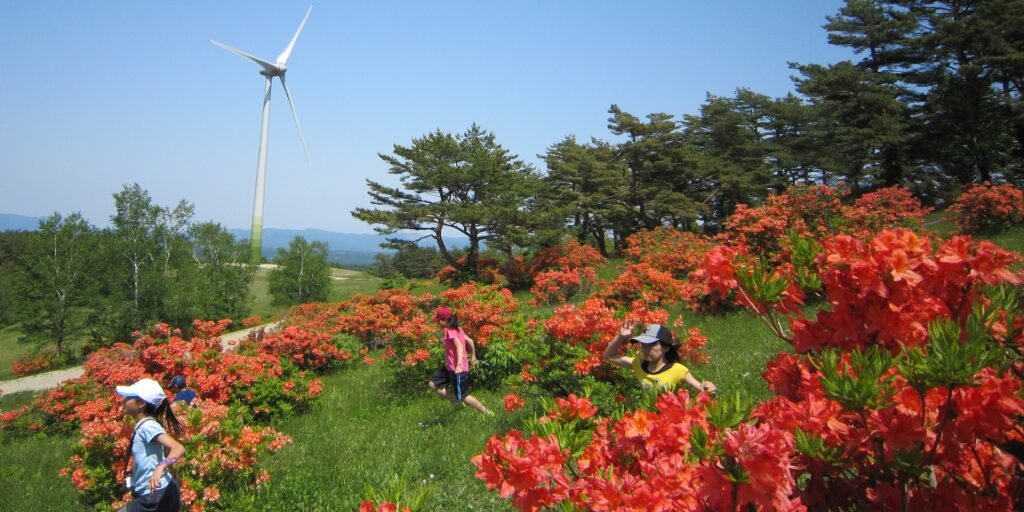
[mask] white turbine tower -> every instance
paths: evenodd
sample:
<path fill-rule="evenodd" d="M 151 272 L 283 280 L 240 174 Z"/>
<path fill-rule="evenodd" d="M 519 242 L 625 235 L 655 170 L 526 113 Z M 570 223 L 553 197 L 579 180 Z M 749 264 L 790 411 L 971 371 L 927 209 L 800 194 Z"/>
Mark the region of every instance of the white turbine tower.
<path fill-rule="evenodd" d="M 277 56 L 276 61 L 272 63 L 214 40 L 209 41 L 213 44 L 254 62 L 262 68 L 259 73 L 265 77 L 265 90 L 262 114 L 262 121 L 257 169 L 257 177 L 250 239 L 251 247 L 251 257 L 254 263 L 260 263 L 262 259 L 262 235 L 268 138 L 271 91 L 273 77 L 279 78 L 292 112 L 307 161 L 309 160 L 301 126 L 285 79 L 288 59 L 312 9 L 311 5 L 286 48 Z"/>

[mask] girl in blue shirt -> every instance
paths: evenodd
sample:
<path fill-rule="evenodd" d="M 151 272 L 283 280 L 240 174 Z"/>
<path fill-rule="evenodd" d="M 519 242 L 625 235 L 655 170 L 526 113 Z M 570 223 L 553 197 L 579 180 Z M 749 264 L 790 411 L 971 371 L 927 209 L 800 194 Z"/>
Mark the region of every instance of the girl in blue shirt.
<path fill-rule="evenodd" d="M 120 510 L 124 512 L 176 512 L 181 509 L 180 492 L 177 484 L 168 472 L 168 468 L 184 455 L 185 448 L 166 432 L 165 427 L 175 435 L 180 435 L 181 427 L 160 385 L 151 379 L 143 379 L 130 386 L 116 386 L 117 393 L 124 397 L 123 408 L 124 415 L 135 420 L 130 448 L 133 460 L 130 476 L 126 480 L 126 485 L 135 499 Z"/>

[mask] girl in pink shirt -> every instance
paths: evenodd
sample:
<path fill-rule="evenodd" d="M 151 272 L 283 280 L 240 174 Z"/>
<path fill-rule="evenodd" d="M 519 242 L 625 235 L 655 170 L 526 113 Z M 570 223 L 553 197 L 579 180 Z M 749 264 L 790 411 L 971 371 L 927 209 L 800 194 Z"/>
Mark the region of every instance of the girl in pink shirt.
<path fill-rule="evenodd" d="M 431 389 L 457 406 L 464 402 L 477 410 L 486 414 L 494 414 L 474 397 L 469 394 L 469 374 L 470 366 L 476 362 L 474 341 L 459 326 L 457 317 L 449 308 L 441 307 L 435 310 L 434 320 L 444 331 L 445 365 L 436 372 L 428 384 Z"/>

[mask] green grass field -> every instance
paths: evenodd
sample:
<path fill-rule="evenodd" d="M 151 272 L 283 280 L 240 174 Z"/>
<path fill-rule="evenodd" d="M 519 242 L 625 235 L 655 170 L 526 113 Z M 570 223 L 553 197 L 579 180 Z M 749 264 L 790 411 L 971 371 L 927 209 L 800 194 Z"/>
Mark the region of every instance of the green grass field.
<path fill-rule="evenodd" d="M 403 478 L 410 490 L 421 488 L 425 482 L 433 490 L 425 510 L 513 510 L 474 477 L 475 468 L 469 460 L 493 433 L 502 432 L 519 423 L 520 417 L 503 415 L 487 417 L 472 409 L 453 410 L 452 405 L 427 391 L 426 387 L 412 398 L 391 402 L 381 384 L 388 371 L 385 367 L 360 365 L 328 376 L 324 379 L 324 397 L 311 413 L 280 422 L 277 427 L 295 440 L 271 459 L 268 467 L 273 481 L 259 494 L 229 495 L 230 510 L 249 511 L 302 510 L 357 510 L 367 484 L 380 488 L 395 478 Z M 483 391 L 474 394 L 493 409 L 500 410 L 499 393 Z"/>
<path fill-rule="evenodd" d="M 1018 227 L 993 235 L 980 237 L 991 241 L 997 245 L 1009 250 L 1024 254 L 1024 227 Z"/>
<path fill-rule="evenodd" d="M 0 381 L 11 379 L 18 377 L 11 372 L 11 365 L 15 360 L 31 351 L 31 347 L 27 345 L 19 343 L 18 339 L 21 335 L 21 331 L 17 325 L 0 327 Z"/>
<path fill-rule="evenodd" d="M 14 511 L 63 511 L 90 510 L 78 503 L 78 493 L 69 480 L 58 475 L 60 469 L 67 464 L 72 452 L 73 438 L 36 436 L 27 438 L 8 439 L 0 432 L 0 494 L 3 498 L 0 509 Z"/>
<path fill-rule="evenodd" d="M 71 511 L 88 509 L 77 502 L 78 494 L 68 479 L 59 476 L 60 469 L 67 464 L 71 455 L 74 438 L 67 436 L 49 437 L 41 435 L 12 438 L 0 430 L 0 495 L 3 499 L 0 509 L 7 510 L 48 511 L 52 510 Z M 0 396 L 0 413 L 29 404 L 35 396 L 33 392 L 22 392 Z"/>
<path fill-rule="evenodd" d="M 344 300 L 356 293 L 374 293 L 380 280 L 364 272 L 337 268 L 331 268 L 331 290 L 329 300 L 335 302 Z M 285 312 L 288 308 L 273 305 L 271 296 L 269 292 L 269 280 L 270 270 L 257 268 L 251 288 L 252 306 L 252 314 L 265 319 L 271 319 Z"/>
<path fill-rule="evenodd" d="M 11 370 L 11 364 L 19 358 L 32 353 L 41 347 L 30 344 L 21 343 L 17 340 L 22 334 L 18 324 L 0 327 L 0 381 L 18 378 Z M 77 355 L 84 339 L 67 342 L 66 349 L 68 353 Z M 80 364 L 73 359 L 69 361 L 63 361 L 54 365 L 50 369 L 55 370 Z"/>

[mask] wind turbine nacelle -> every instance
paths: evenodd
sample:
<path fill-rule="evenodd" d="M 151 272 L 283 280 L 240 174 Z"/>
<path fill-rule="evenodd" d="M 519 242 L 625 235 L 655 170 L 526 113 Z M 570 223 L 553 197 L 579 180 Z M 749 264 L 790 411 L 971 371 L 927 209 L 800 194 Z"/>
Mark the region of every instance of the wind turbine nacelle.
<path fill-rule="evenodd" d="M 276 68 L 272 69 L 265 68 L 258 73 L 266 77 L 270 77 L 283 76 L 286 71 L 287 67 L 279 64 Z"/>

